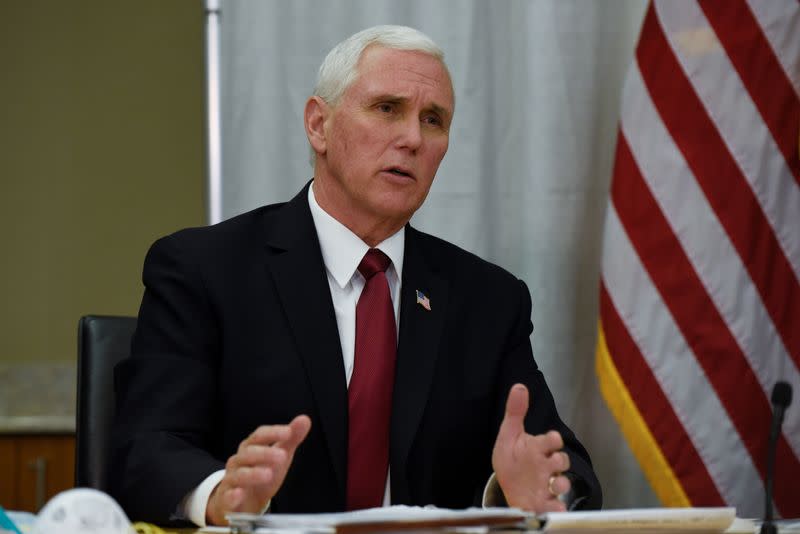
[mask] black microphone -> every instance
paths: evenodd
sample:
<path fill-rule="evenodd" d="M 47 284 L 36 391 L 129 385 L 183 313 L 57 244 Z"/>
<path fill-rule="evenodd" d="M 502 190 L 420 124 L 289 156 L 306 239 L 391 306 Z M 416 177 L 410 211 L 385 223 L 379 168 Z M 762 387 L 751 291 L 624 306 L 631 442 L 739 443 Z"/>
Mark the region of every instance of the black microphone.
<path fill-rule="evenodd" d="M 774 469 L 777 441 L 780 432 L 785 410 L 791 402 L 792 396 L 792 388 L 787 382 L 780 381 L 775 384 L 772 393 L 771 400 L 773 407 L 773 416 L 770 429 L 768 449 L 768 458 L 766 478 L 766 492 L 764 521 L 763 521 L 760 532 L 762 534 L 777 534 L 777 529 L 773 522 L 772 494 L 774 474 Z"/>

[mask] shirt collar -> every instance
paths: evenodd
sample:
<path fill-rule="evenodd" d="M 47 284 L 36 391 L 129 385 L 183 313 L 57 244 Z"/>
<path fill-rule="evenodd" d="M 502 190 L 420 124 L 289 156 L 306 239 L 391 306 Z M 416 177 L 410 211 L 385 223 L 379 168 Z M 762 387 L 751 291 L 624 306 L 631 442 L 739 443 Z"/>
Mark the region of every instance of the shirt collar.
<path fill-rule="evenodd" d="M 308 191 L 308 200 L 312 217 L 318 237 L 324 264 L 339 286 L 343 288 L 349 283 L 364 256 L 370 247 L 349 229 L 321 208 L 315 198 L 312 185 Z M 392 263 L 389 269 L 394 269 L 399 281 L 402 277 L 402 270 L 404 255 L 405 226 L 400 230 L 380 243 L 376 247 L 387 255 Z"/>

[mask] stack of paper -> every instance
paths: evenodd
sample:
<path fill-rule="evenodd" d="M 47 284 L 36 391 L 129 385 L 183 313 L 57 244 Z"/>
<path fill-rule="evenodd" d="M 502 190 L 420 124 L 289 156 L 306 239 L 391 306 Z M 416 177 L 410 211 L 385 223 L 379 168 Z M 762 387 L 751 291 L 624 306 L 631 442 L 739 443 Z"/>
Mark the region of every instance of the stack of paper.
<path fill-rule="evenodd" d="M 254 533 L 259 534 L 299 532 L 315 533 L 362 534 L 369 532 L 487 532 L 493 529 L 553 532 L 583 531 L 606 532 L 724 532 L 734 523 L 735 508 L 659 508 L 553 513 L 537 515 L 511 508 L 499 508 L 456 510 L 426 507 L 393 506 L 352 512 L 324 514 L 230 514 L 228 518 L 231 524 L 231 529 L 207 528 L 202 532 Z"/>
<path fill-rule="evenodd" d="M 252 532 L 255 526 L 259 532 L 293 531 L 347 534 L 358 534 L 371 532 L 433 530 L 448 527 L 516 527 L 525 528 L 527 519 L 535 519 L 533 515 L 514 508 L 472 508 L 464 510 L 455 510 L 430 507 L 414 507 L 398 505 L 350 512 L 323 514 L 269 514 L 263 515 L 241 514 L 230 514 L 228 518 L 232 532 Z"/>

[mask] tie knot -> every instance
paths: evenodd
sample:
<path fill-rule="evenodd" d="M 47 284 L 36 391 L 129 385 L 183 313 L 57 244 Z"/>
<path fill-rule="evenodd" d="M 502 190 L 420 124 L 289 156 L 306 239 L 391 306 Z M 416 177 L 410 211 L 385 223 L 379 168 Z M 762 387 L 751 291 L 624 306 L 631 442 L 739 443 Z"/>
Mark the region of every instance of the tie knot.
<path fill-rule="evenodd" d="M 391 262 L 390 258 L 386 254 L 375 248 L 368 250 L 358 267 L 359 272 L 368 280 L 378 272 L 385 272 Z"/>

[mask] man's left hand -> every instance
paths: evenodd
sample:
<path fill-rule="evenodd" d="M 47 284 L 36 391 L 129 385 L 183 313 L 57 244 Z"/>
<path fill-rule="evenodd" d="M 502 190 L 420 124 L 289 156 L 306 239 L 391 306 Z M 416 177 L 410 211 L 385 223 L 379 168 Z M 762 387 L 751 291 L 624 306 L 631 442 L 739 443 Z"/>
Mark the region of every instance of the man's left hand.
<path fill-rule="evenodd" d="M 568 455 L 562 451 L 563 440 L 559 432 L 552 431 L 539 435 L 531 435 L 525 432 L 524 420 L 529 404 L 529 392 L 523 384 L 516 384 L 511 388 L 507 401 L 505 415 L 500 427 L 492 455 L 492 464 L 497 480 L 509 505 L 533 512 L 564 511 L 566 506 L 558 499 L 558 495 L 568 492 L 570 488 L 570 480 L 561 473 L 569 469 L 570 464 Z"/>

